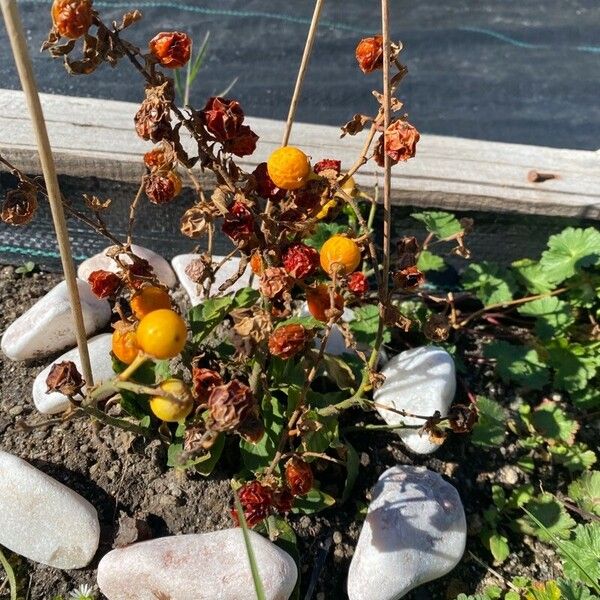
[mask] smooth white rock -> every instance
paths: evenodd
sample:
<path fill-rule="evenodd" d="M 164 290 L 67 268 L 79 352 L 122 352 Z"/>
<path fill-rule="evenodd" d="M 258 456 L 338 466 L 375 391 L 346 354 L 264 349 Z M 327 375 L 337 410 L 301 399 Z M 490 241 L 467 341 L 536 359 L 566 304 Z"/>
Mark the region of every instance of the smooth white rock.
<path fill-rule="evenodd" d="M 466 541 L 466 521 L 463 506 L 457 490 L 439 475 L 423 467 L 397 465 L 384 472 L 373 489 L 371 501 L 350 566 L 347 587 L 349 600 L 398 600 L 417 586 L 445 575 L 457 565 L 464 553 Z"/>
<path fill-rule="evenodd" d="M 26 360 L 44 357 L 76 344 L 75 328 L 72 315 L 70 300 L 65 280 L 51 290 L 9 326 L 2 337 L 1 348 L 5 355 L 12 360 Z M 99 299 L 92 292 L 88 283 L 79 279 L 77 281 L 84 319 L 85 329 L 88 336 L 103 328 L 110 321 L 111 311 L 109 302 L 105 299 Z"/>
<path fill-rule="evenodd" d="M 160 538 L 113 550 L 103 557 L 98 566 L 97 580 L 101 592 L 110 600 L 155 600 L 162 597 L 172 600 L 237 600 L 255 598 L 255 593 L 241 528 L 237 528 L 201 534 L 191 534 Z M 297 577 L 297 569 L 293 560 L 287 553 L 259 534 L 250 531 L 251 541 L 266 595 L 269 600 L 287 600 L 294 589 Z"/>
<path fill-rule="evenodd" d="M 70 569 L 81 568 L 89 564 L 96 552 L 99 544 L 100 528 L 96 509 L 80 495 L 20 458 L 0 450 L 0 545 L 29 559 L 60 569 Z"/>
<path fill-rule="evenodd" d="M 133 244 L 131 248 L 134 254 L 148 261 L 153 268 L 155 274 L 161 283 L 172 289 L 176 284 L 176 277 L 167 260 L 152 250 Z M 89 276 L 93 271 L 100 270 L 106 270 L 112 272 L 117 272 L 118 268 L 116 262 L 105 254 L 110 247 L 107 247 L 101 252 L 87 259 L 80 264 L 77 272 L 80 279 L 88 281 Z M 130 263 L 130 259 L 124 259 L 124 262 Z"/>
<path fill-rule="evenodd" d="M 444 349 L 433 346 L 424 346 L 405 351 L 394 357 L 386 364 L 382 372 L 386 379 L 382 386 L 375 392 L 374 399 L 377 403 L 399 410 L 426 416 L 433 415 L 437 409 L 442 416 L 446 416 L 455 394 L 456 388 L 455 366 L 452 358 Z M 429 454 L 438 449 L 439 445 L 430 441 L 427 433 L 420 435 L 417 429 L 396 429 L 395 431 L 410 450 L 418 454 Z M 394 425 L 404 423 L 411 425 L 423 424 L 425 420 L 412 417 L 405 417 L 377 406 L 377 410 L 387 424 Z"/>
<path fill-rule="evenodd" d="M 175 256 L 172 260 L 172 265 L 182 286 L 188 295 L 193 306 L 200 304 L 204 299 L 198 292 L 198 285 L 192 281 L 186 273 L 186 269 L 190 263 L 199 257 L 199 254 L 191 254 L 184 254 Z M 221 294 L 218 290 L 219 286 L 237 273 L 240 260 L 238 257 L 233 257 L 226 262 L 217 272 L 215 276 L 215 280 L 210 289 L 210 293 L 214 295 Z M 242 276 L 230 287 L 223 293 L 227 294 L 249 286 L 252 273 L 249 265 Z M 218 263 L 225 258 L 223 256 L 213 255 L 213 262 Z M 258 289 L 258 277 L 254 277 L 252 288 Z"/>
<path fill-rule="evenodd" d="M 46 380 L 53 365 L 63 361 L 73 361 L 80 373 L 83 373 L 78 349 L 74 348 L 65 353 L 41 371 L 34 380 L 32 392 L 34 403 L 38 411 L 45 414 L 53 414 L 65 411 L 70 405 L 68 398 L 59 392 L 47 393 Z M 111 352 L 112 348 L 112 334 L 102 334 L 88 340 L 88 347 L 93 376 L 95 385 L 107 381 L 115 376 L 112 366 Z"/>

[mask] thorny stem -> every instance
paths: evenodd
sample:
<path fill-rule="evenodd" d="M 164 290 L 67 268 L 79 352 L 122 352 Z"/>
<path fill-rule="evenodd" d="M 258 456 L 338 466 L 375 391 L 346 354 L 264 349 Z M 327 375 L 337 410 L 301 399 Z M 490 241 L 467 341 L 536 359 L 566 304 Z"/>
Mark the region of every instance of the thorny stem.
<path fill-rule="evenodd" d="M 129 421 L 108 415 L 103 411 L 92 405 L 85 405 L 81 404 L 76 410 L 96 419 L 97 420 L 107 425 L 119 428 L 141 436 L 148 437 L 150 434 L 149 430 Z"/>

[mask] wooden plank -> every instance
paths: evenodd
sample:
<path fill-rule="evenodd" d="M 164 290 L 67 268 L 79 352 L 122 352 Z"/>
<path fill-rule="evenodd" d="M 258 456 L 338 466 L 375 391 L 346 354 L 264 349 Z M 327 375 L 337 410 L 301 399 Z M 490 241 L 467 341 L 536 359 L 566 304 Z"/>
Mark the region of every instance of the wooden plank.
<path fill-rule="evenodd" d="M 393 168 L 393 203 L 443 208 L 449 210 L 478 210 L 592 218 L 600 219 L 600 156 L 598 152 L 550 148 L 455 138 L 424 134 L 419 144 L 416 158 Z M 135 135 L 132 120 L 138 106 L 132 103 L 50 95 L 41 95 L 57 163 L 61 174 L 77 176 L 92 176 L 123 181 L 135 181 L 143 171 L 141 156 L 151 146 Z M 22 92 L 0 89 L 0 151 L 28 172 L 40 172 L 31 127 L 26 118 Z M 297 123 L 290 142 L 299 145 L 316 160 L 331 157 L 339 158 L 346 167 L 355 160 L 362 144 L 362 136 L 340 138 L 336 127 Z M 256 155 L 239 161 L 244 168 L 252 169 L 280 144 L 283 122 L 248 117 L 247 121 L 261 137 Z M 372 187 L 382 172 L 370 161 L 356 178 L 360 185 Z M 555 178 L 539 183 L 530 182 L 527 175 L 531 169 L 544 173 L 553 173 Z"/>

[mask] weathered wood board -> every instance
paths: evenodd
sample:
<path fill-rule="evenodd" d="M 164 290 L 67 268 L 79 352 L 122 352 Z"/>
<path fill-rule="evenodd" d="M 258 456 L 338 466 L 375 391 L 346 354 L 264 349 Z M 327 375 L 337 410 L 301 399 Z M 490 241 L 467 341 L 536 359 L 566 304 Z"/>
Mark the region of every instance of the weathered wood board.
<path fill-rule="evenodd" d="M 423 134 L 416 158 L 393 168 L 393 202 L 418 206 L 437 207 L 449 210 L 482 210 L 599 219 L 600 215 L 600 152 L 560 149 L 455 138 Z M 42 101 L 59 172 L 66 175 L 91 176 L 121 181 L 135 181 L 143 171 L 141 156 L 151 145 L 136 137 L 132 121 L 138 105 L 124 102 L 43 94 Z M 37 155 L 22 92 L 0 89 L 0 152 L 28 173 L 39 172 Z M 299 145 L 315 160 L 336 156 L 347 167 L 357 158 L 362 144 L 362 136 L 340 138 L 338 128 L 299 123 L 294 126 L 291 143 Z M 280 144 L 283 122 L 248 117 L 247 121 L 261 138 L 255 155 L 239 162 L 250 168 L 262 161 Z M 378 169 L 370 161 L 356 178 L 360 184 L 371 187 L 378 181 Z M 527 180 L 530 170 L 553 174 L 555 178 L 536 183 Z"/>

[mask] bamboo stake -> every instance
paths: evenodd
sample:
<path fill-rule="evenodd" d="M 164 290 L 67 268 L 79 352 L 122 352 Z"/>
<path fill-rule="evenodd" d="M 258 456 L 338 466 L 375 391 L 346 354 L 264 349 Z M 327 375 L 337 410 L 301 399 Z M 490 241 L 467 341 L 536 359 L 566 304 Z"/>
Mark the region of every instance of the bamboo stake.
<path fill-rule="evenodd" d="M 391 222 L 391 160 L 385 149 L 385 135 L 390 123 L 391 103 L 390 74 L 390 53 L 389 16 L 389 0 L 381 0 L 382 33 L 383 41 L 383 98 L 384 120 L 384 171 L 383 194 L 384 223 L 383 238 L 383 256 L 384 254 L 382 281 L 382 298 L 386 303 L 388 299 L 389 284 L 390 254 Z"/>
<path fill-rule="evenodd" d="M 84 378 L 88 386 L 93 385 L 93 381 L 84 322 L 74 266 L 70 246 L 57 175 L 32 66 L 17 5 L 15 0 L 0 0 L 0 4 L 22 87 L 26 98 L 36 139 L 43 174 L 46 186 L 59 248 L 63 270 L 70 298 L 77 342 Z"/>
<path fill-rule="evenodd" d="M 316 0 L 315 6 L 300 65 L 290 106 L 282 141 L 282 146 L 287 146 L 291 132 L 304 81 L 315 40 L 321 13 L 324 4 L 324 0 Z"/>

